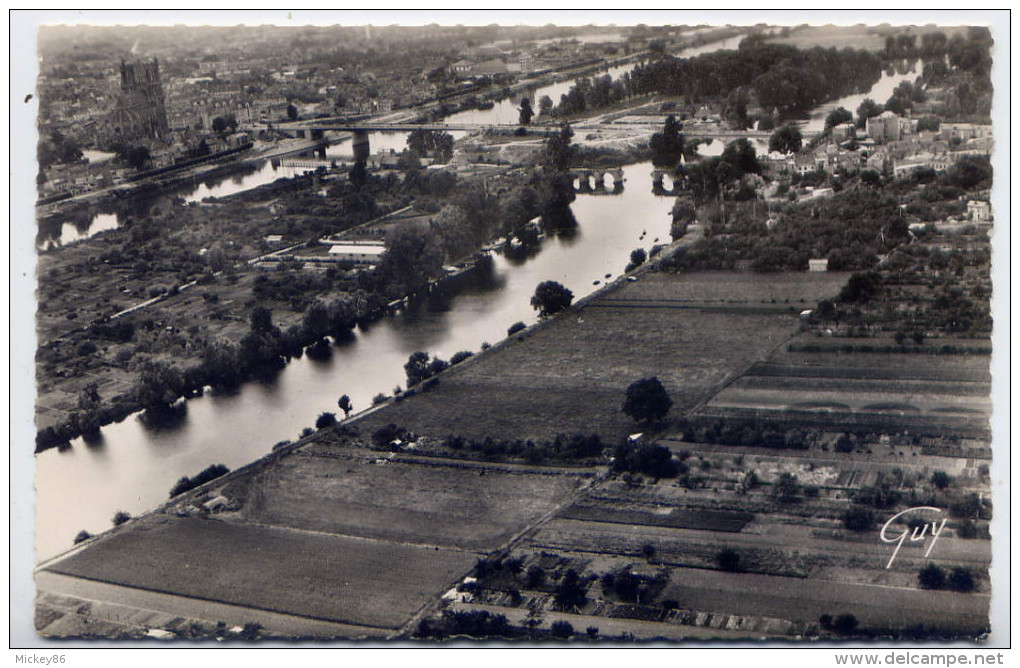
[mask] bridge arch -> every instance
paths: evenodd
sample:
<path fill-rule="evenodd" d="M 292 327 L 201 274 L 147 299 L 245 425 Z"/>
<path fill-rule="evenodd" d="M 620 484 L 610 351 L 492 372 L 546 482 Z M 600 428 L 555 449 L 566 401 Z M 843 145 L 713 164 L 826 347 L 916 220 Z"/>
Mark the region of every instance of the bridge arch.
<path fill-rule="evenodd" d="M 579 193 L 614 194 L 622 192 L 625 181 L 622 168 L 582 168 L 571 169 L 570 174 L 575 192 Z"/>

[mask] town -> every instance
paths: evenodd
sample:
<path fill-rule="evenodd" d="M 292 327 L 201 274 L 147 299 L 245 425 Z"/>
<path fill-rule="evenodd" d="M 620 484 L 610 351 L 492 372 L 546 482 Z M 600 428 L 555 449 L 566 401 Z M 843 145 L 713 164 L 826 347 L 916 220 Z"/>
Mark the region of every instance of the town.
<path fill-rule="evenodd" d="M 37 631 L 53 638 L 345 638 L 437 640 L 461 637 L 543 641 L 856 638 L 979 639 L 989 631 L 991 409 L 992 38 L 985 27 L 445 26 L 418 27 L 45 28 L 40 32 L 37 355 Z"/>

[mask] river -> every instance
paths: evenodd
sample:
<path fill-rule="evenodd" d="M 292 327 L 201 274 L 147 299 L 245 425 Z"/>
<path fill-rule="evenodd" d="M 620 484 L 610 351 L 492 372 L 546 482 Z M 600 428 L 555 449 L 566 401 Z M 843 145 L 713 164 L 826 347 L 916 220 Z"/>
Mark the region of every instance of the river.
<path fill-rule="evenodd" d="M 323 411 L 337 411 L 336 402 L 341 393 L 351 395 L 356 411 L 370 406 L 372 396 L 405 384 L 403 365 L 409 354 L 421 349 L 447 358 L 460 350 L 478 351 L 483 342 L 496 342 L 505 336 L 507 327 L 518 321 L 534 322 L 536 318 L 529 301 L 536 285 L 543 280 L 557 280 L 569 287 L 577 297 L 590 293 L 607 273 L 618 275 L 627 263 L 632 249 L 668 241 L 672 198 L 652 195 L 649 163 L 625 167 L 626 189 L 619 195 L 579 195 L 572 208 L 580 225 L 575 236 L 547 238 L 539 253 L 521 262 L 496 255 L 493 279 L 465 286 L 440 311 L 421 305 L 357 331 L 353 342 L 337 348 L 328 361 L 294 360 L 271 381 L 247 383 L 234 393 L 212 394 L 188 401 L 185 419 L 171 428 L 149 429 L 135 416 L 103 428 L 102 440 L 88 445 L 78 438 L 68 450 L 48 450 L 37 455 L 37 559 L 45 559 L 67 549 L 80 529 L 95 533 L 110 527 L 110 519 L 118 509 L 137 515 L 166 500 L 170 488 L 182 475 L 194 475 L 213 462 L 236 468 L 266 454 L 277 441 L 294 438 Z M 305 170 L 272 165 L 268 160 L 252 172 L 175 192 L 189 201 L 236 193 Z M 485 114 L 479 122 L 516 122 L 516 104 L 507 100 L 490 110 L 464 113 Z M 374 149 L 403 148 L 404 134 L 379 133 L 371 138 Z M 690 50 L 687 55 L 737 46 L 739 37 Z M 569 81 L 537 89 L 535 95 L 557 96 L 569 89 Z M 350 142 L 341 142 L 326 151 L 329 158 L 350 157 Z M 105 229 L 116 226 L 116 218 L 100 219 Z M 626 65 L 608 71 L 616 77 L 634 65 Z M 80 238 L 88 232 L 70 226 Z"/>
<path fill-rule="evenodd" d="M 255 171 L 244 174 L 217 178 L 195 185 L 183 185 L 164 193 L 162 197 L 179 196 L 189 202 L 202 200 L 207 197 L 225 197 L 270 183 L 280 178 L 290 177 L 307 171 L 306 167 L 275 166 L 267 160 L 257 163 Z M 492 109 L 484 110 L 474 109 L 456 113 L 444 119 L 450 123 L 513 124 L 518 123 L 520 98 L 527 94 L 537 100 L 546 94 L 557 104 L 561 95 L 568 92 L 575 80 L 567 80 L 535 88 L 496 103 Z M 41 229 L 37 244 L 40 249 L 50 248 L 75 242 L 103 231 L 116 228 L 121 222 L 116 211 L 104 211 L 93 215 L 90 221 L 81 220 L 80 224 L 64 223 Z M 373 152 L 392 150 L 399 152 L 406 148 L 406 133 L 376 132 L 368 136 Z M 691 57 L 716 50 L 737 48 L 742 37 L 738 36 L 682 50 L 681 55 Z M 352 159 L 353 153 L 351 140 L 345 139 L 327 147 L 327 159 Z M 602 70 L 599 75 L 608 73 L 615 78 L 633 69 L 637 63 L 629 63 Z M 464 133 L 452 133 L 456 139 Z"/>
<path fill-rule="evenodd" d="M 271 381 L 246 383 L 236 392 L 189 399 L 184 420 L 170 429 L 149 429 L 135 416 L 103 428 L 101 442 L 88 445 L 78 438 L 68 450 L 48 450 L 37 455 L 37 555 L 41 560 L 68 548 L 79 529 L 96 533 L 109 527 L 112 515 L 119 509 L 136 515 L 161 503 L 178 477 L 195 474 L 213 462 L 236 468 L 265 454 L 280 440 L 296 438 L 323 411 L 337 412 L 336 402 L 341 393 L 351 395 L 356 411 L 370 406 L 372 396 L 405 385 L 403 366 L 410 354 L 421 349 L 447 358 L 459 350 L 479 351 L 482 343 L 503 339 L 510 324 L 537 320 L 529 301 L 536 285 L 543 280 L 558 280 L 580 297 L 591 292 L 607 273 L 618 276 L 628 262 L 631 250 L 669 241 L 671 198 L 652 195 L 650 162 L 625 167 L 625 190 L 619 195 L 579 195 L 572 207 L 580 226 L 572 237 L 548 237 L 537 254 L 520 262 L 496 255 L 492 279 L 476 282 L 451 295 L 442 311 L 422 305 L 358 330 L 353 342 L 336 348 L 329 361 L 312 361 L 306 356 L 289 364 Z"/>

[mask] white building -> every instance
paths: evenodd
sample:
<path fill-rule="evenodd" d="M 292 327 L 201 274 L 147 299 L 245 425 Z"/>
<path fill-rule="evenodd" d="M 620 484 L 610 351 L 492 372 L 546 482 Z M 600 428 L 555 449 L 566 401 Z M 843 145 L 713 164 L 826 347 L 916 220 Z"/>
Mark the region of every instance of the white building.
<path fill-rule="evenodd" d="M 345 243 L 343 244 L 333 244 L 328 251 L 330 258 L 340 261 L 350 261 L 358 263 L 371 264 L 377 264 L 385 252 L 385 246 L 378 244 L 367 244 Z"/>

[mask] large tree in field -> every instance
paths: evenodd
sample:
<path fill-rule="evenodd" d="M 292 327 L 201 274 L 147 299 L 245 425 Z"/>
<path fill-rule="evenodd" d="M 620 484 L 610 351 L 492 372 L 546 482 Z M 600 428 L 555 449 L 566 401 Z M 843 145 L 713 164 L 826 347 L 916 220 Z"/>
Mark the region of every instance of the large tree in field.
<path fill-rule="evenodd" d="M 650 422 L 665 417 L 673 403 L 662 383 L 655 377 L 637 380 L 627 388 L 625 399 L 622 410 L 636 421 Z"/>
<path fill-rule="evenodd" d="M 573 295 L 571 291 L 558 282 L 552 281 L 546 281 L 539 284 L 531 300 L 531 305 L 538 310 L 540 315 L 551 315 L 559 312 L 569 307 L 572 303 Z"/>
<path fill-rule="evenodd" d="M 771 135 L 769 145 L 769 150 L 787 154 L 796 153 L 801 149 L 802 143 L 802 134 L 799 128 L 795 125 L 790 124 L 782 127 Z"/>

